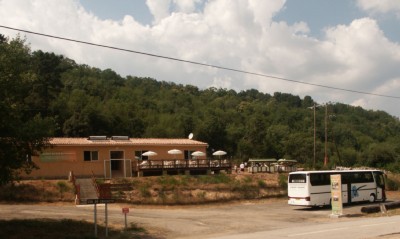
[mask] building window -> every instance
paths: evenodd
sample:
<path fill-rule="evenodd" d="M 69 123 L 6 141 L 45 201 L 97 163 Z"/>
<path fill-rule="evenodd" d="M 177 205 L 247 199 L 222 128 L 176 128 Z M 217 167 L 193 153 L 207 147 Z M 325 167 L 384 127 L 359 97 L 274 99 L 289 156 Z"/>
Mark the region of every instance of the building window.
<path fill-rule="evenodd" d="M 98 159 L 98 151 L 84 151 L 84 161 L 97 161 Z"/>
<path fill-rule="evenodd" d="M 110 151 L 110 159 L 124 159 L 124 151 Z"/>
<path fill-rule="evenodd" d="M 185 150 L 184 153 L 184 159 L 186 160 L 191 159 L 191 151 L 187 150 Z"/>
<path fill-rule="evenodd" d="M 135 159 L 140 160 L 148 160 L 148 156 L 141 155 L 144 153 L 148 151 L 149 150 L 142 150 L 140 151 L 135 151 Z"/>

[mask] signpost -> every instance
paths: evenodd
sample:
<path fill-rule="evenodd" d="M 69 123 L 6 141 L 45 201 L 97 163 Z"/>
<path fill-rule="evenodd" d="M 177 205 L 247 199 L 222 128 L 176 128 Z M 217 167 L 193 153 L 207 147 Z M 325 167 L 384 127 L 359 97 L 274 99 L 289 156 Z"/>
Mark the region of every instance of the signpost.
<path fill-rule="evenodd" d="M 338 217 L 342 215 L 343 213 L 342 194 L 342 190 L 341 175 L 339 174 L 335 175 L 331 175 L 330 177 L 331 183 L 331 198 L 332 212 L 331 216 L 336 217 Z"/>
<path fill-rule="evenodd" d="M 115 203 L 115 199 L 87 199 L 86 203 L 89 204 L 100 204 L 111 203 Z"/>
<path fill-rule="evenodd" d="M 106 227 L 105 236 L 108 237 L 108 211 L 107 204 L 110 203 L 115 203 L 115 199 L 87 199 L 86 202 L 88 204 L 94 204 L 94 234 L 96 238 L 97 236 L 97 204 L 105 204 L 105 221 Z"/>
<path fill-rule="evenodd" d="M 122 213 L 124 213 L 125 221 L 125 231 L 127 228 L 127 215 L 129 212 L 129 208 L 122 208 Z"/>

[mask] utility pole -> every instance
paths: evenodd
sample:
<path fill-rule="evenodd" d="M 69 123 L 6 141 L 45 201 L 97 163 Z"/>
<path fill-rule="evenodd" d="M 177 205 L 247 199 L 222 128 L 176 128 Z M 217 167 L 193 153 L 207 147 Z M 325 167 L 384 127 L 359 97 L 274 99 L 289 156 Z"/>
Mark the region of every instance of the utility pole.
<path fill-rule="evenodd" d="M 327 121 L 328 115 L 327 116 L 328 108 L 328 104 L 325 104 L 325 151 L 324 162 L 324 166 L 327 166 L 328 161 L 327 150 L 327 127 L 328 119 Z"/>
<path fill-rule="evenodd" d="M 314 103 L 313 109 L 314 113 L 313 111 L 314 117 L 314 145 L 313 152 L 314 150 L 313 155 L 313 169 L 315 169 L 316 157 L 316 104 Z"/>
<path fill-rule="evenodd" d="M 312 107 L 308 107 L 309 109 L 313 109 L 313 122 L 314 120 L 313 125 L 314 123 L 313 132 L 313 142 L 314 140 L 313 145 L 313 169 L 315 169 L 316 157 L 316 106 L 317 106 L 315 102 L 314 105 Z"/>

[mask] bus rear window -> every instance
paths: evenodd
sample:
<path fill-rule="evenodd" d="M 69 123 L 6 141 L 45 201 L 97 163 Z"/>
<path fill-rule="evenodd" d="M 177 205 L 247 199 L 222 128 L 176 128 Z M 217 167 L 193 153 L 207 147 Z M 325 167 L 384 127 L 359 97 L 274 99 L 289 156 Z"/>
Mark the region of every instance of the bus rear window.
<path fill-rule="evenodd" d="M 289 183 L 306 183 L 306 174 L 290 174 L 289 177 Z"/>

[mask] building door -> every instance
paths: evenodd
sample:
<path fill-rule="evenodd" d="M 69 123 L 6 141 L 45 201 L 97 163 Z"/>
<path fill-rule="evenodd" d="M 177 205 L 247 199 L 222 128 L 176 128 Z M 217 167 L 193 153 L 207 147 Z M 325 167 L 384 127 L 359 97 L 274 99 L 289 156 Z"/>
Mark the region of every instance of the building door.
<path fill-rule="evenodd" d="M 124 151 L 110 151 L 110 157 L 111 171 L 112 177 L 124 177 Z"/>

